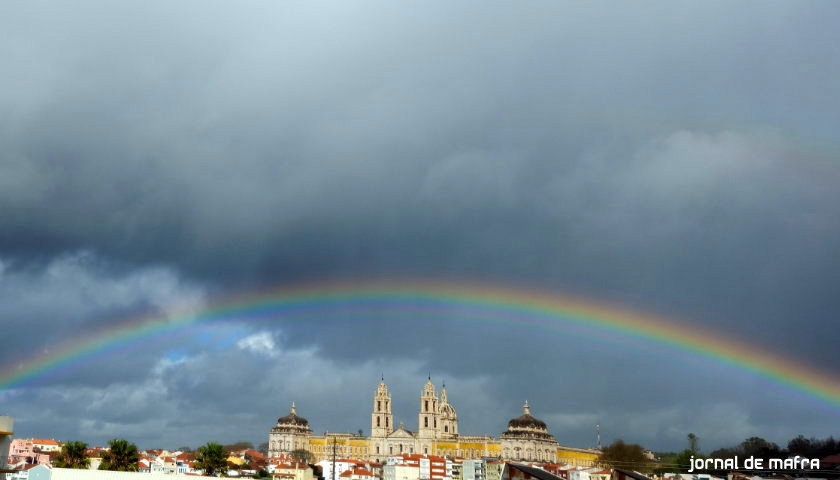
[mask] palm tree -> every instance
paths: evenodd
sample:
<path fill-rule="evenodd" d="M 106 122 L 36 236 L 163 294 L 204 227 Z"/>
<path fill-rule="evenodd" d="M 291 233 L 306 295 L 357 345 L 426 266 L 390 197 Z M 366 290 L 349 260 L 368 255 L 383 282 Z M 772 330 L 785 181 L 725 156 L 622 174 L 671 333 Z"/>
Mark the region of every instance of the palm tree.
<path fill-rule="evenodd" d="M 139 458 L 138 450 L 135 444 L 131 443 L 123 439 L 114 439 L 108 442 L 110 449 L 102 454 L 102 461 L 99 467 L 100 470 L 123 471 L 137 471 Z"/>
<path fill-rule="evenodd" d="M 698 437 L 693 433 L 689 433 L 687 436 L 689 443 L 689 450 L 691 450 L 691 452 L 696 454 L 698 451 Z"/>
<path fill-rule="evenodd" d="M 60 452 L 52 462 L 54 466 L 61 468 L 84 469 L 88 468 L 90 463 L 90 459 L 86 452 L 87 444 L 80 441 L 72 441 L 64 443 Z"/>
<path fill-rule="evenodd" d="M 227 464 L 227 458 L 221 444 L 210 442 L 203 446 L 198 447 L 198 454 L 195 461 L 195 466 L 204 471 L 204 475 L 208 476 L 212 476 L 225 471 Z"/>

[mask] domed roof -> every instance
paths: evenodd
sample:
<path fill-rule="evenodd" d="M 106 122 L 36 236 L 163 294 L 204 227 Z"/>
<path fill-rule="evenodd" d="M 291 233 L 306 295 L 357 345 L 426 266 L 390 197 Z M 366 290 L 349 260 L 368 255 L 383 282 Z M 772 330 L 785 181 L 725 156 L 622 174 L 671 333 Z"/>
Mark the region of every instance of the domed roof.
<path fill-rule="evenodd" d="M 453 406 L 447 403 L 443 403 L 439 408 L 439 414 L 444 416 L 453 418 L 457 417 L 456 411 Z"/>
<path fill-rule="evenodd" d="M 534 417 L 530 413 L 530 408 L 527 401 L 523 407 L 524 413 L 519 417 L 512 419 L 508 422 L 508 430 L 514 430 L 520 428 L 535 428 L 541 430 L 547 430 L 547 425 L 542 421 Z"/>
<path fill-rule="evenodd" d="M 290 413 L 286 416 L 279 418 L 277 423 L 280 425 L 297 425 L 301 426 L 308 427 L 308 420 L 296 414 L 296 408 L 293 402 L 290 409 Z"/>

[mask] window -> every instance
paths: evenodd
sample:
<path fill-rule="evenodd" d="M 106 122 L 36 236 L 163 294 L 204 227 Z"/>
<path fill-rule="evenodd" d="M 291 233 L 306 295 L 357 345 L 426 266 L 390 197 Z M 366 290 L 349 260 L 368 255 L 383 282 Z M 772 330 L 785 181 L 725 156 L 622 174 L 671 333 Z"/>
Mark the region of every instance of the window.
<path fill-rule="evenodd" d="M 389 420 L 387 416 L 385 419 L 385 426 L 388 427 L 389 425 Z"/>
<path fill-rule="evenodd" d="M 425 402 L 425 406 L 424 410 L 427 411 L 429 410 L 429 403 L 427 399 Z"/>
<path fill-rule="evenodd" d="M 449 429 L 448 431 L 448 425 L 445 425 L 444 427 L 444 431 L 448 433 Z"/>
<path fill-rule="evenodd" d="M 429 426 L 428 421 L 428 417 L 424 417 L 424 427 L 428 427 Z"/>
<path fill-rule="evenodd" d="M 381 401 L 377 401 L 377 411 L 381 411 Z"/>
<path fill-rule="evenodd" d="M 377 427 L 380 427 L 380 419 L 381 421 L 380 417 L 377 417 L 376 419 L 376 423 Z"/>

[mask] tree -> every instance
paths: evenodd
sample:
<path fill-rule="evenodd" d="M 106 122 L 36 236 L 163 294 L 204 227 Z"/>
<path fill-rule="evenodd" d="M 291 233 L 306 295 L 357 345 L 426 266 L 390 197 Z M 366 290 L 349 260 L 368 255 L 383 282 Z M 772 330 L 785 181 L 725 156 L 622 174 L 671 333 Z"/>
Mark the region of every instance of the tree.
<path fill-rule="evenodd" d="M 600 465 L 612 468 L 618 468 L 648 473 L 653 470 L 653 462 L 645 454 L 645 450 L 641 445 L 635 444 L 627 444 L 622 440 L 618 439 L 608 446 L 604 448 L 598 459 Z"/>
<path fill-rule="evenodd" d="M 103 452 L 102 457 L 102 461 L 99 466 L 99 470 L 121 471 L 138 471 L 139 454 L 136 445 L 124 439 L 113 439 L 108 442 L 109 450 Z"/>
<path fill-rule="evenodd" d="M 90 459 L 86 452 L 87 444 L 80 441 L 71 441 L 65 443 L 62 447 L 60 452 L 52 462 L 53 465 L 60 468 L 83 469 L 87 469 L 90 463 Z"/>
<path fill-rule="evenodd" d="M 295 459 L 301 463 L 308 464 L 312 462 L 313 458 L 312 454 L 308 450 L 302 449 L 297 449 L 290 452 L 289 456 Z"/>
<path fill-rule="evenodd" d="M 699 440 L 697 436 L 693 433 L 689 433 L 687 436 L 689 444 L 689 448 L 688 449 L 693 453 L 698 453 L 698 442 Z"/>
<path fill-rule="evenodd" d="M 811 438 L 809 439 L 799 434 L 799 436 L 789 441 L 787 448 L 790 455 L 799 455 L 810 459 L 815 458 L 822 458 L 831 455 L 840 451 L 840 443 L 832 437 L 824 439 Z"/>
<path fill-rule="evenodd" d="M 777 458 L 781 456 L 782 452 L 779 446 L 760 437 L 750 437 L 742 442 L 740 446 L 744 456 L 753 456 L 757 458 L 769 459 L 770 458 Z"/>
<path fill-rule="evenodd" d="M 269 446 L 268 442 L 263 442 L 258 446 L 257 450 L 265 455 L 268 455 Z"/>
<path fill-rule="evenodd" d="M 198 447 L 198 454 L 195 460 L 195 466 L 204 471 L 204 475 L 213 476 L 226 470 L 227 464 L 226 460 L 227 456 L 224 451 L 223 446 L 217 443 L 210 442 L 203 446 Z"/>

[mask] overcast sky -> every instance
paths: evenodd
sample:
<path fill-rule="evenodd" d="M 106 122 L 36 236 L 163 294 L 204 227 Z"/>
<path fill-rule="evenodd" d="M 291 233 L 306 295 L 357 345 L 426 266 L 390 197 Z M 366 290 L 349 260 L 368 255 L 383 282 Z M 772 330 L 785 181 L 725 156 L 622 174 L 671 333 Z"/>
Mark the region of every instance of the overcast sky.
<path fill-rule="evenodd" d="M 840 57 L 840 3 L 827 1 L 579 2 L 92 2 L 4 1 L 0 8 L 0 363 L 9 365 L 140 314 L 155 314 L 185 301 L 200 308 L 232 292 L 347 278 L 403 278 L 460 279 L 575 294 L 695 324 L 791 357 L 828 373 L 840 370 L 836 335 L 840 305 Z M 206 442 L 261 441 L 293 400 L 317 432 L 369 430 L 371 399 L 381 372 L 391 386 L 397 420 L 415 430 L 419 394 L 428 373 L 447 386 L 464 434 L 501 433 L 526 398 L 563 445 L 593 447 L 595 423 L 600 423 L 604 444 L 618 438 L 654 449 L 682 450 L 691 431 L 706 451 L 756 435 L 784 444 L 790 437 L 839 435 L 840 410 L 763 379 L 686 354 L 620 340 L 607 345 L 586 334 L 553 335 L 439 318 L 375 318 L 356 322 L 251 322 L 246 318 L 144 345 L 43 378 L 36 385 L 0 392 L 0 410 L 17 418 L 16 435 L 102 443 L 119 436 L 145 447 L 197 446 Z"/>

